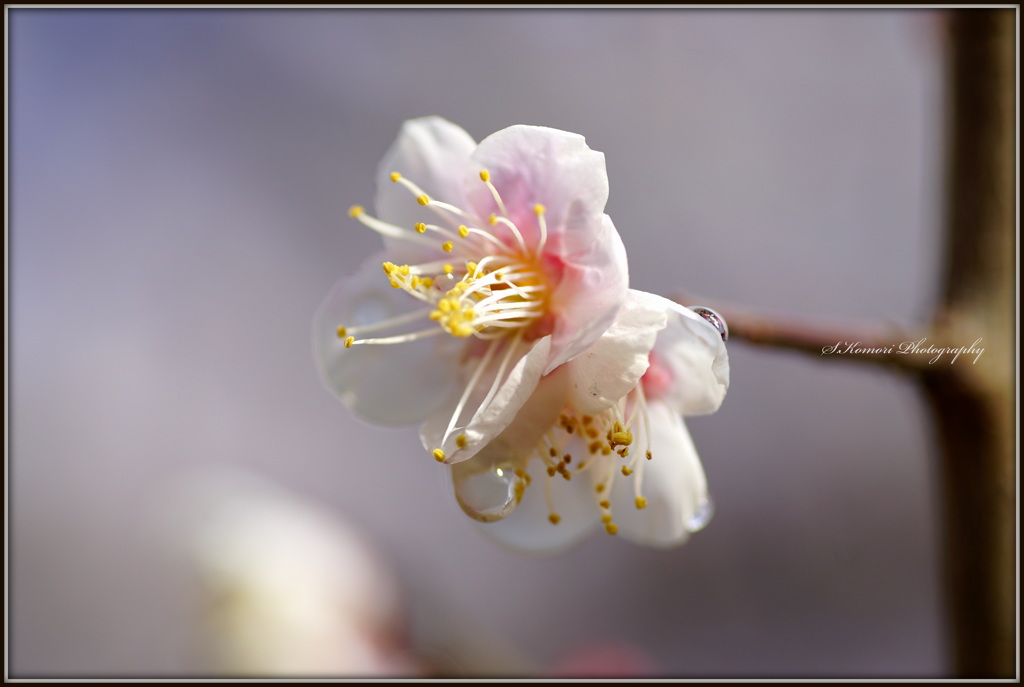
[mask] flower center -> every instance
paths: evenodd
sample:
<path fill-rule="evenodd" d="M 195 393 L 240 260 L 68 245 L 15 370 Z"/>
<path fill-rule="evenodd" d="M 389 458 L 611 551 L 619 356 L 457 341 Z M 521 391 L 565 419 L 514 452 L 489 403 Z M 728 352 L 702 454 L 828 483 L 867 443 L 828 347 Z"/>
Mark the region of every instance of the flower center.
<path fill-rule="evenodd" d="M 609 409 L 595 416 L 577 414 L 567 408 L 529 454 L 493 468 L 494 475 L 504 479 L 510 486 L 509 499 L 518 503 L 534 481 L 529 471 L 539 461 L 544 472 L 543 485 L 551 525 L 557 525 L 561 520 L 553 494 L 553 483 L 560 478 L 569 481 L 585 472 L 589 473 L 594 485 L 592 494 L 601 513 L 601 520 L 608 534 L 617 534 L 618 528 L 612 514 L 611 492 L 616 479 L 632 476 L 635 509 L 646 509 L 647 501 L 642 494 L 643 471 L 647 462 L 653 458 L 647 409 L 642 384 Z M 473 512 L 472 505 L 459 501 L 470 516 L 485 521 L 493 519 L 485 512 Z M 633 436 L 634 427 L 643 435 Z"/>
<path fill-rule="evenodd" d="M 525 330 L 541 320 L 547 312 L 549 289 L 547 278 L 540 264 L 547 237 L 544 206 L 538 203 L 532 208 L 538 222 L 539 239 L 534 246 L 528 246 L 486 171 L 482 170 L 479 177 L 490 191 L 499 210 L 482 221 L 457 206 L 431 198 L 417 185 L 397 172 L 390 174 L 391 180 L 406 187 L 421 206 L 433 210 L 439 218 L 439 223 L 418 222 L 411 228 L 398 227 L 368 215 L 361 206 L 353 206 L 349 215 L 385 236 L 431 247 L 453 255 L 413 265 L 384 262 L 383 269 L 392 287 L 399 288 L 424 304 L 418 313 L 440 325 L 411 332 L 376 338 L 358 338 L 358 334 L 403 325 L 415 318 L 407 315 L 367 326 L 338 328 L 338 335 L 346 345 L 399 343 L 444 333 L 461 338 L 497 339 Z"/>

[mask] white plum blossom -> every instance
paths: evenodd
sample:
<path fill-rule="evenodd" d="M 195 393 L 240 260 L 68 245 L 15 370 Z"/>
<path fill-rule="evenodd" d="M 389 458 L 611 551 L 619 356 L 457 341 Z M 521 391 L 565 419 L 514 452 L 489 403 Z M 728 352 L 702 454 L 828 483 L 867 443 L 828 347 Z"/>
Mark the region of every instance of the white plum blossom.
<path fill-rule="evenodd" d="M 655 295 L 629 289 L 625 249 L 609 217 L 603 213 L 609 190 L 603 155 L 590 149 L 579 135 L 542 127 L 512 126 L 475 143 L 464 130 L 439 117 L 407 121 L 377 172 L 376 217 L 355 205 L 349 215 L 382 235 L 386 249 L 337 286 L 315 316 L 315 355 L 326 383 L 354 413 L 372 422 L 394 425 L 420 422 L 423 446 L 438 461 L 449 465 L 457 503 L 495 540 L 518 549 L 549 550 L 563 549 L 601 522 L 607 531 L 653 547 L 679 544 L 710 514 L 705 476 L 682 416 L 715 412 L 722 402 L 730 379 L 722 322 Z"/>
<path fill-rule="evenodd" d="M 436 460 L 451 464 L 469 459 L 505 429 L 546 376 L 591 346 L 614 320 L 629 291 L 625 248 L 604 208 L 609 190 L 603 154 L 590 149 L 582 136 L 544 127 L 515 126 L 499 131 L 477 144 L 463 129 L 441 118 L 430 117 L 407 122 L 379 167 L 375 217 L 356 205 L 349 214 L 384 237 L 385 252 L 370 259 L 355 275 L 340 282 L 317 313 L 314 326 L 315 354 L 326 383 L 354 413 L 372 422 L 394 425 L 423 422 L 422 441 Z"/>
<path fill-rule="evenodd" d="M 481 522 L 481 531 L 510 548 L 534 551 L 554 551 L 570 546 L 600 523 L 610 535 L 618 533 L 640 544 L 658 547 L 676 546 L 705 524 L 712 514 L 705 475 L 683 417 L 715 412 L 723 402 L 729 383 L 729 368 L 723 333 L 708 319 L 665 298 L 633 290 L 615 322 L 591 348 L 555 371 L 562 393 L 536 394 L 503 434 L 471 460 L 452 467 L 456 497 L 465 512 Z"/>

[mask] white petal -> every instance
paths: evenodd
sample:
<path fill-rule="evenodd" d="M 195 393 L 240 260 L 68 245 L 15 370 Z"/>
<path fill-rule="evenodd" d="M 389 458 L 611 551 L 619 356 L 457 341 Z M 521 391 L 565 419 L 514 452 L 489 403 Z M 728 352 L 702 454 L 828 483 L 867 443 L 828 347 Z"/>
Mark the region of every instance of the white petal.
<path fill-rule="evenodd" d="M 615 321 L 594 344 L 567 364 L 571 376 L 572 404 L 579 413 L 595 415 L 609 407 L 636 387 L 648 367 L 649 356 L 659 332 L 665 328 L 669 315 L 661 298 L 631 289 L 625 305 L 621 308 Z"/>
<path fill-rule="evenodd" d="M 494 356 L 486 373 L 469 398 L 468 407 L 475 409 L 469 421 L 459 426 L 444 442 L 444 436 L 459 399 L 452 397 L 449 402 L 425 423 L 421 430 L 421 440 L 428 451 L 438 448 L 444 449 L 447 463 L 456 463 L 470 459 L 480 450 L 491 443 L 509 427 L 529 400 L 530 406 L 526 410 L 546 417 L 549 406 L 554 407 L 556 413 L 564 406 L 566 390 L 563 375 L 550 374 L 544 385 L 539 385 L 551 344 L 550 337 L 544 337 L 528 345 L 525 352 L 514 365 L 487 406 L 478 406 L 486 397 L 499 367 L 500 353 Z M 509 442 L 518 443 L 520 439 L 507 434 L 491 450 L 504 450 Z M 466 447 L 459 449 L 455 443 L 458 434 L 464 434 L 467 440 Z M 526 429 L 541 433 L 553 422 L 553 418 L 544 424 Z M 460 378 L 468 381 L 473 362 L 468 362 Z M 533 397 L 535 390 L 541 395 Z"/>
<path fill-rule="evenodd" d="M 463 194 L 463 183 L 470 155 L 476 147 L 476 143 L 468 133 L 460 127 L 440 117 L 433 116 L 405 121 L 396 139 L 383 158 L 378 169 L 377 182 L 376 211 L 380 219 L 410 230 L 419 221 L 436 221 L 437 217 L 418 204 L 413 194 L 403 185 L 391 181 L 390 173 L 397 172 L 416 184 L 432 198 L 462 207 L 465 202 Z"/>
<path fill-rule="evenodd" d="M 663 299 L 671 305 L 674 316 L 670 316 L 668 325 L 659 335 L 654 348 L 655 355 L 669 367 L 673 381 L 662 400 L 682 415 L 689 416 L 713 413 L 721 406 L 729 386 L 729 365 L 726 347 L 717 329 L 690 309 Z"/>
<path fill-rule="evenodd" d="M 559 244 L 553 248 L 563 269 L 561 280 L 550 297 L 551 308 L 555 317 L 552 356 L 547 371 L 573 358 L 593 343 L 614 320 L 627 297 L 628 289 L 628 267 L 625 248 L 610 218 L 603 214 L 591 232 L 578 231 L 555 236 L 551 242 Z"/>
<path fill-rule="evenodd" d="M 349 327 L 370 324 L 420 309 L 424 312 L 423 320 L 404 327 L 405 332 L 437 326 L 426 317 L 429 308 L 403 291 L 391 287 L 381 268 L 382 257 L 374 256 L 360 267 L 356 274 L 342 280 L 335 286 L 315 315 L 313 328 L 314 356 L 326 384 L 351 411 L 364 419 L 377 424 L 400 425 L 422 421 L 448 403 L 456 389 L 458 357 L 465 342 L 444 334 L 415 341 L 390 345 L 357 345 L 347 349 L 337 335 L 338 325 Z M 394 332 L 368 334 L 365 338 L 389 335 Z"/>
<path fill-rule="evenodd" d="M 497 132 L 484 139 L 472 154 L 465 187 L 469 203 L 479 217 L 486 217 L 499 210 L 488 189 L 480 180 L 479 172 L 486 168 L 512 218 L 528 239 L 537 237 L 537 226 L 533 208 L 538 202 L 546 207 L 545 218 L 552 233 L 577 231 L 598 225 L 608 197 L 608 180 L 603 153 L 591 150 L 581 135 L 544 127 L 516 125 Z"/>
<path fill-rule="evenodd" d="M 613 486 L 611 500 L 613 517 L 621 535 L 639 544 L 657 547 L 669 547 L 684 543 L 689 534 L 705 524 L 709 506 L 706 478 L 691 437 L 681 417 L 664 403 L 651 403 L 648 407 L 648 418 L 650 422 L 652 460 L 642 457 L 648 446 L 642 425 L 635 427 L 633 433 L 637 439 L 635 449 L 641 456 L 632 475 L 628 477 L 618 475 Z M 635 480 L 642 476 L 642 495 L 648 502 L 643 510 L 636 508 Z"/>

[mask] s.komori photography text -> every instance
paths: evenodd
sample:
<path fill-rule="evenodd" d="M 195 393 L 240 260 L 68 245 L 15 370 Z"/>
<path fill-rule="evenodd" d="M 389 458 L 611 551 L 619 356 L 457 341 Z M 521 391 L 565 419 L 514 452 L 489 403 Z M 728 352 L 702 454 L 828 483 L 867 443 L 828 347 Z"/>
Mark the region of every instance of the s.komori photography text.
<path fill-rule="evenodd" d="M 961 355 L 973 356 L 972 364 L 976 364 L 985 349 L 979 345 L 983 339 L 978 338 L 970 346 L 950 347 L 940 347 L 933 344 L 928 344 L 926 337 L 915 341 L 906 341 L 888 346 L 865 346 L 860 342 L 847 342 L 843 341 L 822 348 L 822 355 L 846 355 L 910 354 L 931 356 L 929 364 L 939 363 L 947 353 L 952 357 L 948 363 L 953 364 Z"/>

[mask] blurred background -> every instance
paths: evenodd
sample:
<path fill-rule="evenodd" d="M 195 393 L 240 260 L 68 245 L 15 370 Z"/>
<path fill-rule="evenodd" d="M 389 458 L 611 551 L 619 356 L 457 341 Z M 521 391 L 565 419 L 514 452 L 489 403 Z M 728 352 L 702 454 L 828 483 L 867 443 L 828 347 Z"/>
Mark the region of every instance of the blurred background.
<path fill-rule="evenodd" d="M 350 204 L 372 204 L 375 168 L 406 118 L 438 113 L 479 139 L 512 123 L 540 124 L 577 132 L 607 157 L 611 214 L 629 252 L 631 286 L 668 295 L 678 292 L 832 321 L 925 322 L 937 289 L 942 170 L 942 15 L 930 10 L 103 10 L 9 9 L 9 670 L 11 677 L 178 677 L 205 674 L 499 675 L 622 674 L 679 677 L 930 677 L 946 671 L 932 438 L 915 390 L 900 379 L 862 366 L 731 344 L 731 391 L 718 414 L 689 421 L 717 505 L 713 522 L 682 548 L 655 552 L 600 533 L 557 558 L 527 558 L 498 549 L 481 537 L 453 502 L 442 469 L 422 453 L 416 431 L 370 428 L 351 417 L 320 383 L 311 355 L 311 318 L 333 284 L 379 247 L 380 238 L 345 215 Z M 338 588 L 363 589 L 370 609 L 348 605 Z"/>

